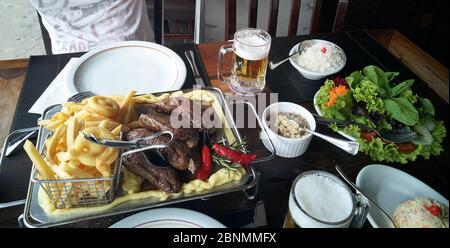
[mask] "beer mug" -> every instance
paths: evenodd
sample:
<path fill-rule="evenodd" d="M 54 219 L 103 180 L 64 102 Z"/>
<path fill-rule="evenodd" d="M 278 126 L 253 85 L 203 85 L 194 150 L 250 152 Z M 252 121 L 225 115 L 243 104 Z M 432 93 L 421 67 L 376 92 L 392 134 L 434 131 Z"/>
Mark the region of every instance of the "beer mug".
<path fill-rule="evenodd" d="M 290 193 L 288 205 L 289 205 L 289 213 L 288 213 L 297 226 L 304 228 L 341 228 L 354 227 L 359 228 L 364 224 L 368 211 L 368 203 L 362 196 L 353 194 L 349 188 L 344 182 L 334 175 L 330 173 L 322 171 L 313 171 L 302 172 L 294 181 Z"/>
<path fill-rule="evenodd" d="M 245 95 L 254 95 L 264 90 L 266 82 L 266 73 L 269 53 L 271 42 L 271 37 L 265 30 L 248 28 L 237 31 L 234 35 L 233 44 L 222 46 L 219 51 L 218 72 L 218 78 L 223 82 L 228 83 L 234 92 Z M 232 57 L 232 62 L 231 77 L 226 79 L 223 75 L 223 63 L 224 55 L 229 52 L 233 52 Z"/>

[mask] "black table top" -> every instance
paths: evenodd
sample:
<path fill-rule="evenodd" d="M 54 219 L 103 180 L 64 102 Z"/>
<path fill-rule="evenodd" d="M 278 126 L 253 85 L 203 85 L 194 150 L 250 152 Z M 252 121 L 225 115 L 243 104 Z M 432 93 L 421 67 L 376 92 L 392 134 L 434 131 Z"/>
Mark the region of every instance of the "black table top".
<path fill-rule="evenodd" d="M 272 227 L 281 227 L 287 210 L 287 203 L 289 192 L 293 179 L 302 172 L 309 170 L 324 170 L 336 174 L 333 161 L 339 163 L 350 179 L 355 180 L 358 173 L 365 165 L 377 163 L 364 154 L 353 156 L 346 154 L 329 144 L 317 139 L 313 139 L 307 152 L 298 158 L 288 159 L 277 157 L 271 161 L 255 165 L 256 169 L 262 174 L 257 197 L 249 201 L 241 191 L 214 197 L 204 200 L 197 200 L 171 205 L 171 207 L 178 207 L 191 209 L 202 212 L 215 218 L 229 226 L 240 226 L 238 218 L 248 218 L 248 211 L 242 210 L 251 210 L 258 201 L 263 201 L 265 205 L 268 225 Z M 370 64 L 375 64 L 388 71 L 400 71 L 400 79 L 409 78 L 417 79 L 413 89 L 422 96 L 430 98 L 437 110 L 437 119 L 448 120 L 448 105 L 432 90 L 392 56 L 365 31 L 354 31 L 343 33 L 321 34 L 308 36 L 282 37 L 273 38 L 270 55 L 270 59 L 280 59 L 287 55 L 292 46 L 302 40 L 313 38 L 330 40 L 343 48 L 347 56 L 347 65 L 339 74 L 344 75 Z M 310 110 L 314 110 L 311 100 L 323 81 L 313 81 L 303 78 L 289 63 L 285 63 L 279 70 L 268 72 L 267 77 L 268 86 L 272 92 L 279 92 L 279 101 L 289 101 L 299 103 Z M 383 163 L 406 172 L 427 184 L 448 198 L 448 138 L 443 143 L 445 149 L 440 156 L 432 157 L 428 160 L 419 159 L 406 165 Z M 0 209 L 0 226 L 17 226 L 16 217 L 24 211 L 22 206 L 6 209 Z M 73 227 L 106 227 L 131 214 L 125 214 L 69 225 Z M 248 137 L 251 141 L 258 140 L 258 133 L 253 129 L 241 129 L 241 134 Z M 266 150 L 258 141 L 253 143 L 251 148 L 259 154 Z M 338 136 L 325 127 L 318 127 L 317 131 L 334 136 Z"/>

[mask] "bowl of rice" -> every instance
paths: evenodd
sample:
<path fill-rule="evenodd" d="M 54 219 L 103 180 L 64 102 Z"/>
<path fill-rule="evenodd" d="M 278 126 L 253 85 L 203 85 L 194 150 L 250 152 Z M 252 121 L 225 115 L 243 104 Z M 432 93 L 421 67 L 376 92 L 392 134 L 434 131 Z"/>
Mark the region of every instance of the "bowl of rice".
<path fill-rule="evenodd" d="M 318 80 L 341 71 L 346 63 L 346 56 L 342 48 L 341 48 L 335 44 L 324 40 L 315 39 L 311 40 L 306 40 L 298 44 L 292 48 L 289 54 L 291 55 L 301 50 L 300 54 L 291 58 L 290 62 L 305 78 L 313 80 Z"/>

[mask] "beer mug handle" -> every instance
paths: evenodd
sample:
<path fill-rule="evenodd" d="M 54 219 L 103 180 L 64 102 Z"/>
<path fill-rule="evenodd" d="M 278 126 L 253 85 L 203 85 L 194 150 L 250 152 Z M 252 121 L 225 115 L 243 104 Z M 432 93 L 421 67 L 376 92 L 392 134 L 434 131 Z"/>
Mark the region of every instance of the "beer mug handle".
<path fill-rule="evenodd" d="M 233 52 L 234 50 L 233 45 L 231 44 L 227 45 L 225 45 L 220 47 L 218 55 L 219 55 L 217 69 L 217 75 L 219 80 L 226 83 L 229 83 L 230 80 L 229 79 L 224 77 L 223 74 L 223 60 L 226 53 Z"/>
<path fill-rule="evenodd" d="M 354 228 L 361 228 L 364 224 L 365 223 L 369 208 L 369 204 L 367 200 L 361 195 L 360 194 L 356 194 L 355 196 L 356 200 L 356 208 L 353 220 L 352 219 L 351 227 Z"/>

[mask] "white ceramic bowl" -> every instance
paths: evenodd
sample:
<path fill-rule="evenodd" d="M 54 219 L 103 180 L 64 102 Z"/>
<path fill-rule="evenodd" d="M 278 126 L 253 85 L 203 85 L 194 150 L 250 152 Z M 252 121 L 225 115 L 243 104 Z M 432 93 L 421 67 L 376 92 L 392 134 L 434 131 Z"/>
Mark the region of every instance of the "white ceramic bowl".
<path fill-rule="evenodd" d="M 301 45 L 307 47 L 314 45 L 312 44 L 320 43 L 324 43 L 334 47 L 339 50 L 342 54 L 342 57 L 343 63 L 340 67 L 335 70 L 324 72 L 325 73 L 311 71 L 301 66 L 297 63 L 296 58 L 298 56 L 295 56 L 289 59 L 289 60 L 293 67 L 297 69 L 305 78 L 313 80 L 318 80 L 324 78 L 328 76 L 336 73 L 343 69 L 346 63 L 346 57 L 345 53 L 342 48 L 331 42 L 323 40 L 317 39 L 313 39 L 298 44 L 293 47 L 290 51 L 289 55 L 291 55 L 297 52 L 300 44 Z"/>
<path fill-rule="evenodd" d="M 287 102 L 279 102 L 270 105 L 265 109 L 262 115 L 262 123 L 263 127 L 267 132 L 273 144 L 277 155 L 281 157 L 290 158 L 297 157 L 303 154 L 307 150 L 312 137 L 310 133 L 305 134 L 302 138 L 290 138 L 284 137 L 279 135 L 275 132 L 269 127 L 268 118 L 271 114 L 275 114 L 280 112 L 289 113 L 293 113 L 298 114 L 305 118 L 309 125 L 311 131 L 314 131 L 316 127 L 316 123 L 314 118 L 308 110 L 301 106 L 293 103 Z M 267 140 L 263 139 L 263 143 L 268 150 L 271 151 L 270 147 L 268 144 Z"/>

